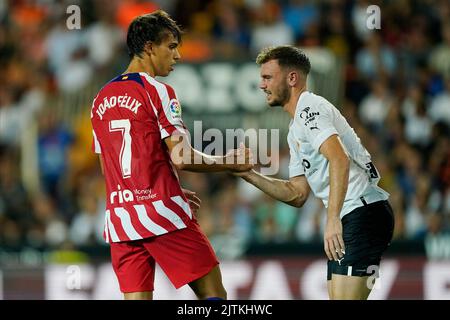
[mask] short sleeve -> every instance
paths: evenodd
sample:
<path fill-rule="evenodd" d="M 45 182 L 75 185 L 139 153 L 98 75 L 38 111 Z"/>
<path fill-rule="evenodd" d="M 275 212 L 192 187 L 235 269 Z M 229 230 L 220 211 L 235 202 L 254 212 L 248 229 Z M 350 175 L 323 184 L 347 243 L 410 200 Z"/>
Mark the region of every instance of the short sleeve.
<path fill-rule="evenodd" d="M 149 95 L 149 99 L 156 115 L 160 131 L 161 139 L 164 139 L 172 135 L 176 132 L 179 132 L 185 134 L 187 130 L 182 120 L 182 114 L 181 105 L 178 100 L 174 90 L 171 86 L 158 81 L 146 74 L 141 74 L 146 81 L 144 85 Z M 157 94 L 157 98 L 153 100 L 151 97 L 156 97 Z"/>
<path fill-rule="evenodd" d="M 309 142 L 317 152 L 324 141 L 328 139 L 331 136 L 338 133 L 333 120 L 332 105 L 324 103 L 309 106 L 301 110 L 299 114 L 296 115 L 295 119 L 297 126 L 303 128 L 304 136 L 307 142 Z"/>
<path fill-rule="evenodd" d="M 92 147 L 92 151 L 97 154 L 101 154 L 101 148 L 97 138 L 94 129 L 93 132 L 93 136 Z"/>
<path fill-rule="evenodd" d="M 166 137 L 170 136 L 177 131 L 181 133 L 186 133 L 186 128 L 182 120 L 182 112 L 181 105 L 177 98 L 173 88 L 167 85 L 163 85 L 167 88 L 167 96 L 161 96 L 162 108 L 162 112 L 158 112 L 158 121 L 160 125 L 161 139 L 165 139 Z"/>
<path fill-rule="evenodd" d="M 289 173 L 289 178 L 292 178 L 296 176 L 304 175 L 304 170 L 299 154 L 299 147 L 293 138 L 289 133 L 287 138 L 290 151 Z"/>

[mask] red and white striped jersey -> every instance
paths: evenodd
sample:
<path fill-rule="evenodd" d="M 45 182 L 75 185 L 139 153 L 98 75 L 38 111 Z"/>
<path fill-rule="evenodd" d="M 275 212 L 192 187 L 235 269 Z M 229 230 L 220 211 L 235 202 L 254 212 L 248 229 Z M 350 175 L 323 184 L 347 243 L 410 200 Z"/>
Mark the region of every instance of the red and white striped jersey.
<path fill-rule="evenodd" d="M 177 131 L 185 133 L 186 129 L 181 118 L 181 108 L 174 91 L 169 85 L 159 82 L 145 73 L 131 73 L 118 76 L 103 87 L 94 100 L 91 112 L 91 119 L 93 130 L 93 151 L 102 155 L 106 187 L 106 207 L 104 237 L 107 243 L 142 239 L 160 235 L 186 227 L 187 222 L 193 218 L 189 205 L 182 191 L 166 145 L 163 140 Z"/>

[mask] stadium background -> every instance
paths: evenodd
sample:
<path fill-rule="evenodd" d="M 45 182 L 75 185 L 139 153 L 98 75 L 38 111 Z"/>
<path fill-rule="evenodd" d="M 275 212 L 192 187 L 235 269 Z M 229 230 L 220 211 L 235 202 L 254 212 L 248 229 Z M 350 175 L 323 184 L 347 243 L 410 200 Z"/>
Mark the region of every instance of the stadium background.
<path fill-rule="evenodd" d="M 266 45 L 294 44 L 305 49 L 311 57 L 313 67 L 310 84 L 314 91 L 325 96 L 341 110 L 372 155 L 382 175 L 381 186 L 390 192 L 396 218 L 394 239 L 382 265 L 382 281 L 371 299 L 450 299 L 450 139 L 450 3 L 445 0 L 388 1 L 212 0 L 107 1 L 3 0 L 0 6 L 0 299 L 121 299 L 115 277 L 109 265 L 109 252 L 101 237 L 104 209 L 104 188 L 96 157 L 90 152 L 91 134 L 89 114 L 92 98 L 104 83 L 124 70 L 128 62 L 125 44 L 126 26 L 134 16 L 160 8 L 169 12 L 186 31 L 180 51 L 183 58 L 167 81 L 176 88 L 183 110 L 183 116 L 191 132 L 195 121 L 202 121 L 202 129 L 280 128 L 280 177 L 287 177 L 288 149 L 285 141 L 288 119 L 281 110 L 269 111 L 258 88 L 258 69 L 254 61 L 257 52 Z M 276 202 L 232 176 L 224 174 L 202 174 L 181 172 L 182 186 L 198 192 L 203 202 L 197 218 L 221 259 L 225 285 L 231 299 L 326 299 L 325 278 L 325 257 L 321 244 L 324 213 L 323 204 L 311 198 L 301 210 Z M 157 272 L 155 299 L 192 299 L 192 294 L 185 288 L 175 291 L 162 274 Z M 367 27 L 368 5 L 381 7 L 381 30 L 371 30 Z M 67 7 L 78 4 L 81 12 L 81 29 L 69 31 Z"/>

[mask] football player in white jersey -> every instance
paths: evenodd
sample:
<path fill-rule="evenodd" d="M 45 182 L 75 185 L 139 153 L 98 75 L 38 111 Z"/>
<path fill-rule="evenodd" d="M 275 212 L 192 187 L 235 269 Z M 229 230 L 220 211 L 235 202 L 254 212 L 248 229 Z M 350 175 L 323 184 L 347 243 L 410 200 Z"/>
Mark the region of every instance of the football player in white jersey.
<path fill-rule="evenodd" d="M 280 106 L 291 116 L 288 137 L 290 151 L 289 180 L 281 180 L 262 175 L 254 170 L 236 174 L 274 198 L 299 208 L 305 203 L 311 189 L 315 196 L 321 199 L 327 209 L 327 217 L 324 235 L 324 249 L 328 259 L 328 290 L 330 299 L 368 299 L 372 286 L 367 276 L 378 275 L 378 269 L 382 255 L 391 241 L 394 225 L 392 209 L 387 201 L 389 194 L 377 186 L 380 177 L 368 153 L 353 130 L 338 110 L 324 98 L 307 91 L 307 77 L 311 67 L 308 57 L 298 48 L 291 46 L 281 46 L 264 49 L 258 56 L 256 62 L 261 67 L 260 74 L 261 78 L 260 87 L 267 95 L 267 102 L 271 107 Z"/>

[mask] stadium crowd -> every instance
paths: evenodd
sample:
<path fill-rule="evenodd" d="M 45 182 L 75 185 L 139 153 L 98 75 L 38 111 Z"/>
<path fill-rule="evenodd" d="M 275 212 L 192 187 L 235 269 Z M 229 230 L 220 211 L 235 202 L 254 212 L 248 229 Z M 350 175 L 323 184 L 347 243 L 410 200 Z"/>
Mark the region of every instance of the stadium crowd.
<path fill-rule="evenodd" d="M 69 124 L 60 121 L 50 105 L 53 97 L 63 93 L 76 93 L 85 88 L 99 74 L 113 70 L 121 73 L 126 61 L 125 33 L 127 25 L 134 16 L 160 8 L 166 10 L 186 31 L 180 51 L 183 62 L 202 62 L 216 59 L 253 61 L 257 52 L 267 45 L 292 44 L 302 47 L 326 47 L 345 62 L 343 79 L 345 91 L 342 104 L 338 106 L 370 152 L 382 176 L 381 186 L 390 192 L 396 219 L 394 240 L 422 240 L 428 235 L 450 232 L 450 2 L 446 0 L 353 1 L 337 0 L 312 1 L 304 0 L 217 0 L 99 1 L 11 0 L 0 2 L 0 183 L 0 247 L 18 249 L 25 247 L 50 248 L 101 246 L 104 217 L 104 185 L 96 157 L 90 152 L 91 138 L 90 119 L 81 116 Z M 312 198 L 300 209 L 276 202 L 233 176 L 222 174 L 194 174 L 183 172 L 181 178 L 183 186 L 197 192 L 203 202 L 197 218 L 221 256 L 238 257 L 249 243 L 313 242 L 322 240 L 325 212 L 322 203 Z M 39 188 L 29 188 L 24 166 L 25 147 L 22 138 L 32 124 L 37 124 L 38 134 L 35 145 Z M 81 9 L 81 30 L 68 30 L 66 7 L 77 3 Z M 367 7 L 376 3 L 381 9 L 381 30 L 367 29 Z M 280 154 L 280 177 L 286 178 L 289 152 L 284 148 Z"/>

